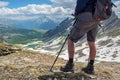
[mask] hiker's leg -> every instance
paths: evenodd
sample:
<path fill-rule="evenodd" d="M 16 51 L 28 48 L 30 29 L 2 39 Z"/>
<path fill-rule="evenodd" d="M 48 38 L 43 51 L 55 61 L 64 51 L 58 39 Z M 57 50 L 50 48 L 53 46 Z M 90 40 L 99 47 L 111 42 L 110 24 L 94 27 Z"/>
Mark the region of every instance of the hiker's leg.
<path fill-rule="evenodd" d="M 68 48 L 69 60 L 71 62 L 73 62 L 74 56 L 74 42 L 72 40 L 68 39 Z"/>
<path fill-rule="evenodd" d="M 96 54 L 96 49 L 95 40 L 98 28 L 96 27 L 94 28 L 87 33 L 87 39 L 90 51 L 89 54 L 89 60 L 90 60 L 89 62 L 92 66 L 94 63 L 94 62 Z M 98 24 L 93 25 L 96 26 Z"/>
<path fill-rule="evenodd" d="M 94 62 L 96 54 L 96 49 L 95 42 L 92 42 L 88 41 L 89 49 L 90 49 L 89 56 L 89 61 L 87 66 L 83 68 L 82 67 L 82 71 L 83 71 L 89 74 L 94 74 Z"/>
<path fill-rule="evenodd" d="M 72 40 L 68 39 L 68 51 L 69 59 L 65 66 L 63 66 L 59 69 L 64 72 L 70 72 L 68 71 L 74 72 L 74 65 L 73 61 L 74 55 L 74 42 Z"/>
<path fill-rule="evenodd" d="M 88 65 L 86 67 L 82 68 L 82 72 L 83 71 L 89 74 L 94 74 L 94 62 L 96 54 L 96 49 L 95 40 L 97 31 L 97 27 L 91 30 L 87 33 L 87 39 L 90 51 L 89 54 L 89 58 Z M 95 26 L 96 26 L 96 25 L 95 24 Z"/>
<path fill-rule="evenodd" d="M 89 60 L 92 60 L 90 61 L 93 66 L 93 64 L 95 62 L 91 62 L 95 60 L 96 52 L 96 47 L 95 42 L 92 42 L 88 41 L 89 49 L 90 49 L 89 56 Z"/>

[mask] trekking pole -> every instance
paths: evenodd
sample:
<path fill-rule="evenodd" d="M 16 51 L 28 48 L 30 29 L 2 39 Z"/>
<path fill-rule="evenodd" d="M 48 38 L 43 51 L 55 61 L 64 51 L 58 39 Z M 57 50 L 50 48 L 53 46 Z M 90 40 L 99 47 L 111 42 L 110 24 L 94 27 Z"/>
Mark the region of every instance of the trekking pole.
<path fill-rule="evenodd" d="M 58 58 L 66 42 L 69 36 L 69 34 L 68 34 L 60 50 L 58 53 L 58 54 L 55 60 L 54 61 L 53 65 L 51 66 L 50 71 L 53 72 L 53 70 L 52 69 Z"/>

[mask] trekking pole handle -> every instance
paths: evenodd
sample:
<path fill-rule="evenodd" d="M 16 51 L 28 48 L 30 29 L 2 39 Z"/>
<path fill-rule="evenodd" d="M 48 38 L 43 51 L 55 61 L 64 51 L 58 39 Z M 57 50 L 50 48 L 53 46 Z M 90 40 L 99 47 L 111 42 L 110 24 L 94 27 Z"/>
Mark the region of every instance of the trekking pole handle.
<path fill-rule="evenodd" d="M 113 2 L 112 4 L 113 6 L 117 8 L 117 7 Z"/>

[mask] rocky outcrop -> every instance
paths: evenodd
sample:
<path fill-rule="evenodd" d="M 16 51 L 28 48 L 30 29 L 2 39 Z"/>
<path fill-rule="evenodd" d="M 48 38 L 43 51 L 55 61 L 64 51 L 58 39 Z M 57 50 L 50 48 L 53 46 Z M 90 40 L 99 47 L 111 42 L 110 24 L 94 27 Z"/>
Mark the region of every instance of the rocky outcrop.
<path fill-rule="evenodd" d="M 8 45 L 3 45 L 3 43 L 1 44 L 0 42 L 0 56 L 4 56 L 15 52 L 17 51 L 21 51 L 21 49 L 20 48 L 12 47 Z"/>

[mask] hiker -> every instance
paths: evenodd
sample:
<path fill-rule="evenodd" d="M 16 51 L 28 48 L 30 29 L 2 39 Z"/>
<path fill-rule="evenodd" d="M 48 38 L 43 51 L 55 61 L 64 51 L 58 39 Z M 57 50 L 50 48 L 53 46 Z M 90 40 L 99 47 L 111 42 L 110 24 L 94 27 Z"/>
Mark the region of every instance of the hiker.
<path fill-rule="evenodd" d="M 86 33 L 87 35 L 87 40 L 89 47 L 90 50 L 89 55 L 89 59 L 88 63 L 86 67 L 82 68 L 82 71 L 86 72 L 84 73 L 93 74 L 94 72 L 94 62 L 96 54 L 96 51 L 95 40 L 98 28 L 98 25 L 100 21 L 94 20 L 93 21 L 92 15 L 94 11 L 94 7 L 95 3 L 96 0 L 77 0 L 77 4 L 75 9 L 75 13 L 74 14 L 76 18 L 76 20 L 71 31 L 70 32 L 68 40 L 68 49 L 69 59 L 65 66 L 63 66 L 59 69 L 64 72 L 74 71 L 74 55 L 75 51 L 74 50 L 74 43 L 78 42 L 82 36 L 83 37 Z"/>

